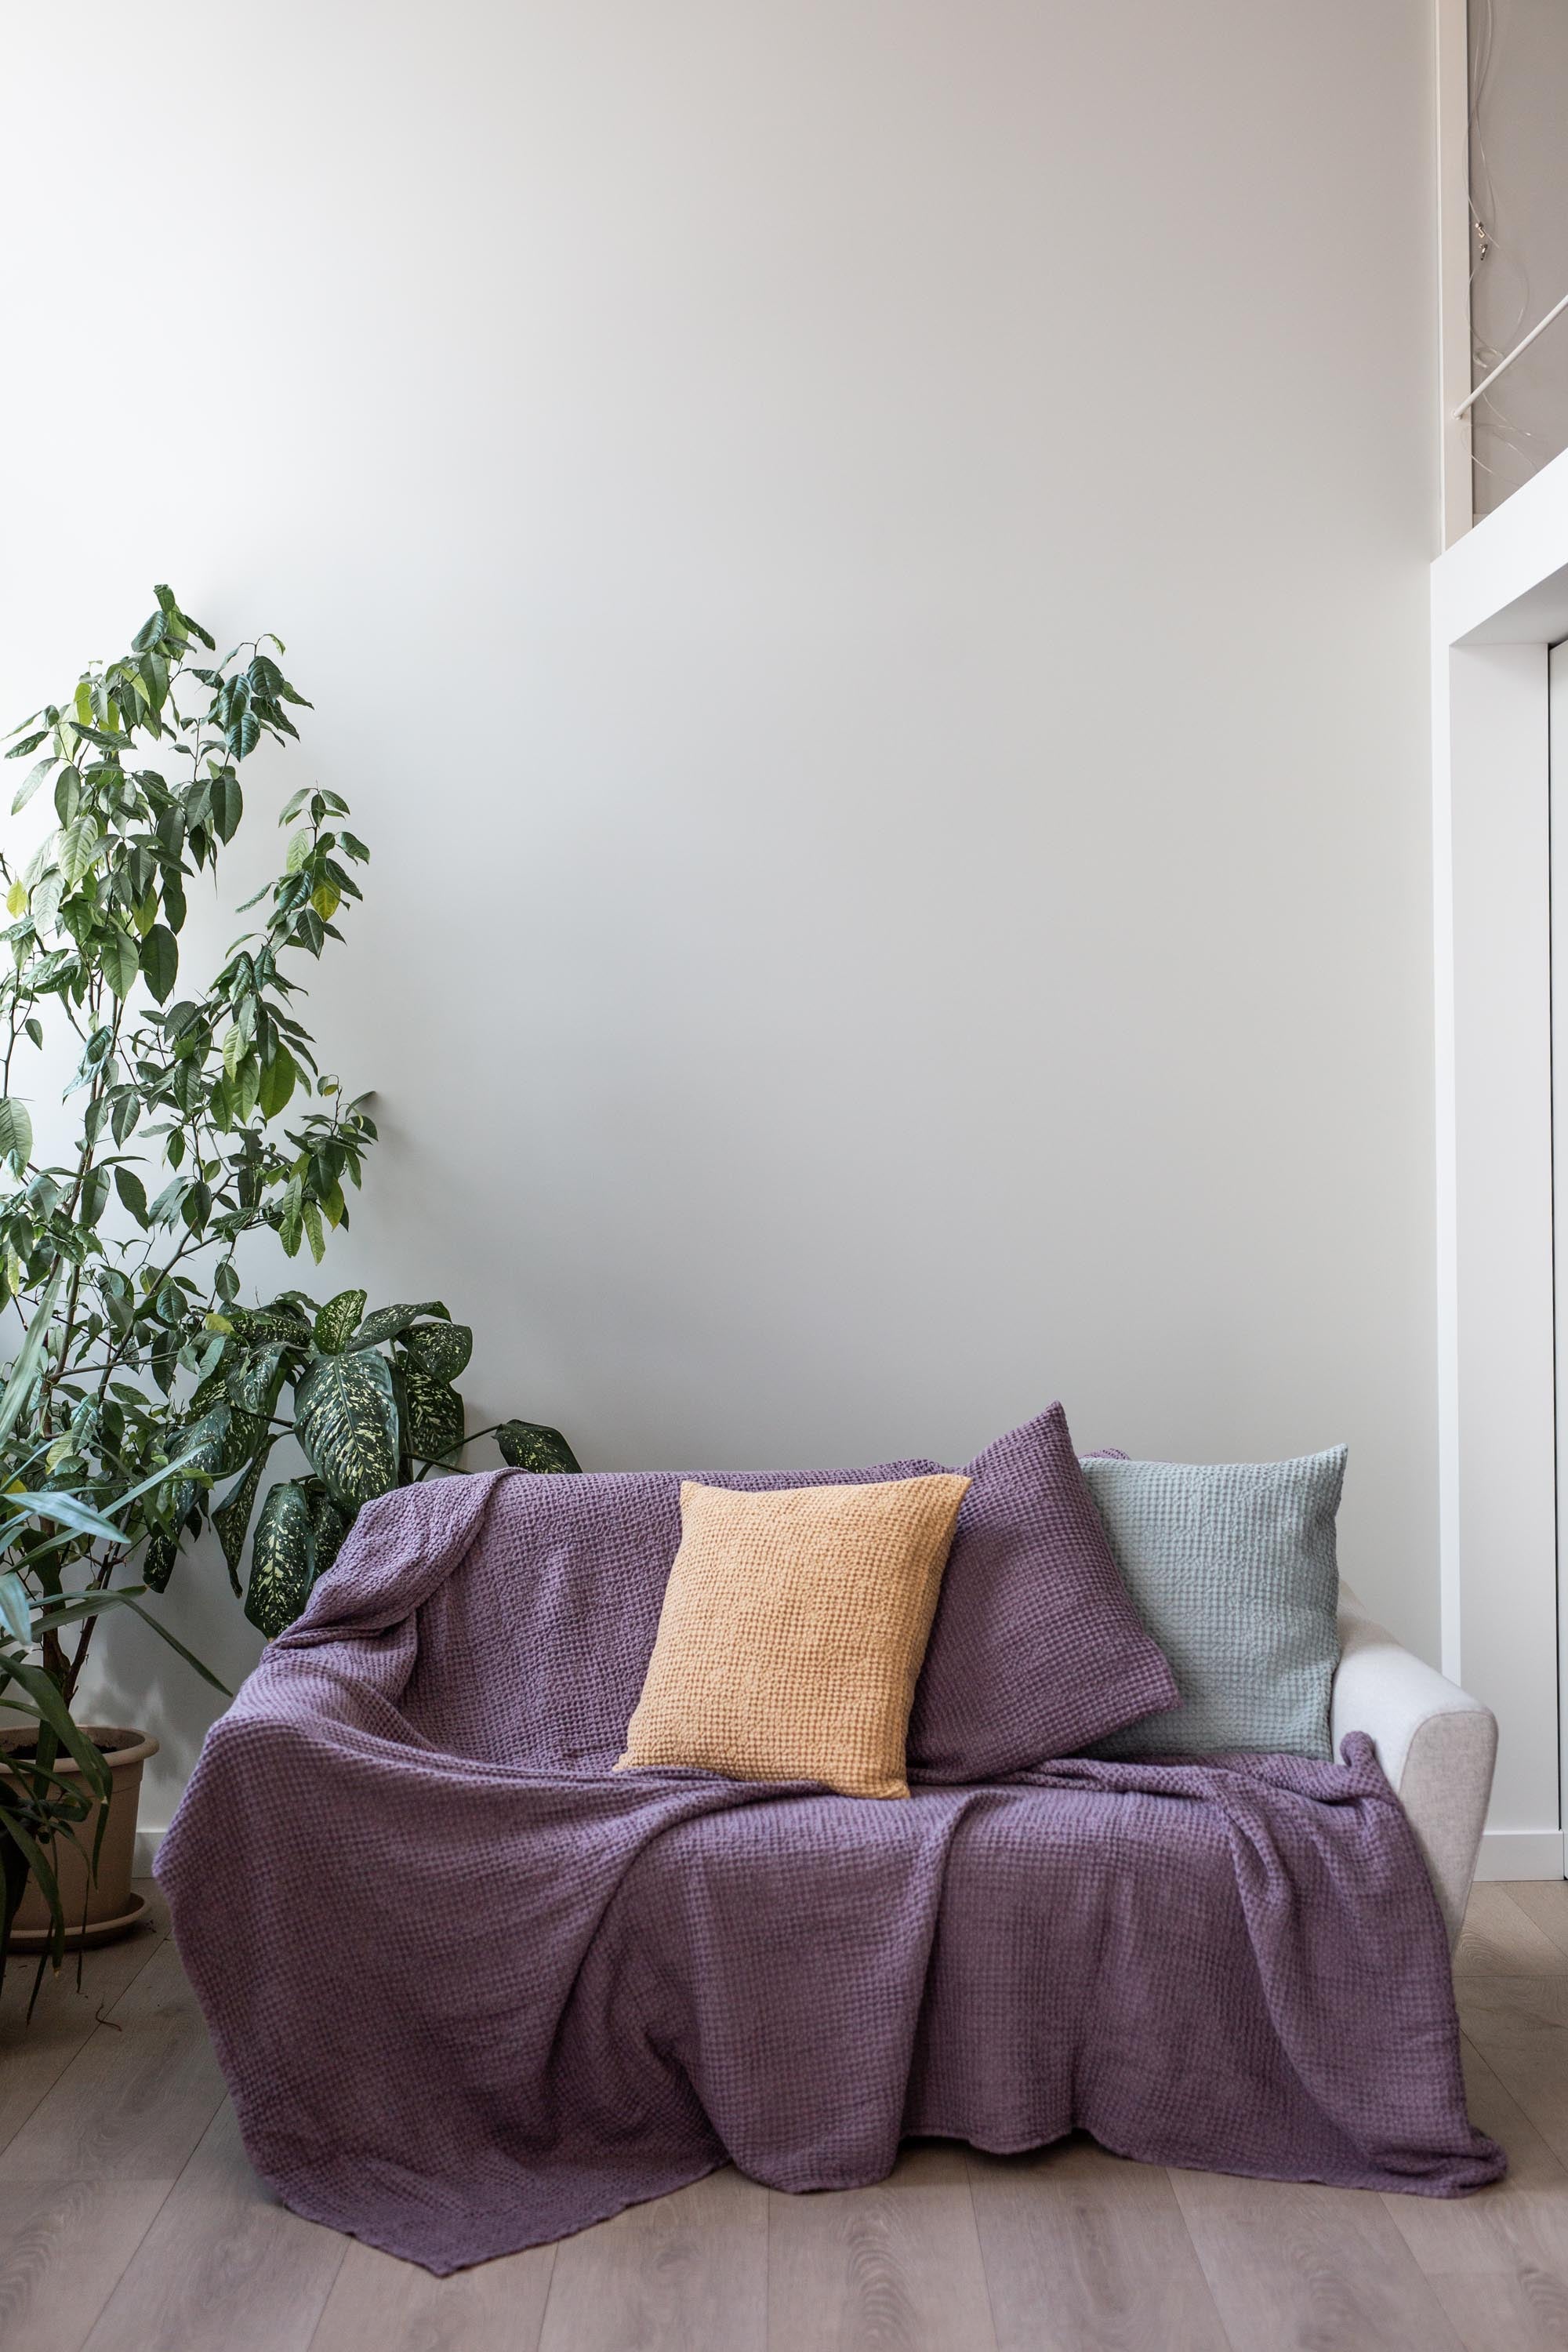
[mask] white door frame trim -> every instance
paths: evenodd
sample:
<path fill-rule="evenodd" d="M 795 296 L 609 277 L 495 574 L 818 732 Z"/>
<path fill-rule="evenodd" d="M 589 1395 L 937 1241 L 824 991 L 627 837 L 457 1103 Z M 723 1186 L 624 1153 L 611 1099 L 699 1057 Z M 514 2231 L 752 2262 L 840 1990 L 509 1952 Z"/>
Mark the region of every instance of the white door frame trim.
<path fill-rule="evenodd" d="M 1435 979 L 1440 1589 L 1444 1670 L 1497 1712 L 1501 1736 L 1485 1869 L 1562 1876 L 1563 1810 L 1558 1738 L 1559 1610 L 1553 1272 L 1548 646 L 1568 635 L 1568 452 L 1440 555 L 1432 573 Z"/>

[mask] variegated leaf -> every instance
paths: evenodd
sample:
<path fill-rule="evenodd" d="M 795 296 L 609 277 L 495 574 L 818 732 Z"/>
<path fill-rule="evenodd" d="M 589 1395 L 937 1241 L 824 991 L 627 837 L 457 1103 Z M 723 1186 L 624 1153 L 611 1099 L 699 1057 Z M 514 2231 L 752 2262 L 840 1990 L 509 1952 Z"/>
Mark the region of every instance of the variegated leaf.
<path fill-rule="evenodd" d="M 318 1580 L 332 1565 L 353 1522 L 352 1515 L 344 1513 L 323 1490 L 317 1490 L 310 1497 L 310 1521 L 316 1554 L 316 1570 Z"/>
<path fill-rule="evenodd" d="M 296 1436 L 335 1502 L 351 1512 L 396 1484 L 398 1472 L 398 1432 L 391 1371 L 384 1359 L 372 1349 L 359 1349 L 344 1355 L 317 1357 L 299 1381 L 295 1390 Z"/>
<path fill-rule="evenodd" d="M 434 1322 L 411 1328 L 402 1337 L 401 1345 L 415 1364 L 435 1380 L 446 1383 L 452 1383 L 463 1373 L 472 1355 L 473 1337 L 471 1328 L 450 1322 Z"/>
<path fill-rule="evenodd" d="M 421 1319 L 432 1317 L 449 1320 L 447 1308 L 440 1301 L 427 1301 L 416 1304 L 398 1304 L 378 1310 L 367 1318 L 355 1335 L 355 1346 L 363 1348 L 384 1344 L 398 1337 Z"/>
<path fill-rule="evenodd" d="M 457 1391 L 412 1362 L 401 1367 L 407 1403 L 406 1443 L 408 1451 L 416 1458 L 426 1462 L 449 1463 L 461 1452 L 466 1426 L 463 1402 Z"/>
<path fill-rule="evenodd" d="M 232 1582 L 238 1591 L 237 1570 L 260 1481 L 272 1448 L 270 1440 L 260 1450 L 220 1507 L 212 1515 Z"/>
<path fill-rule="evenodd" d="M 168 1585 L 178 1554 L 178 1538 L 154 1530 L 138 1565 L 141 1580 L 154 1591 L 163 1591 Z"/>
<path fill-rule="evenodd" d="M 347 1349 L 363 1313 L 367 1294 L 363 1288 L 342 1292 L 327 1302 L 316 1318 L 314 1334 L 317 1346 L 325 1354 L 341 1354 Z"/>
<path fill-rule="evenodd" d="M 309 1501 L 300 1484 L 286 1481 L 270 1487 L 257 1521 L 244 1613 L 268 1639 L 277 1638 L 303 1609 L 317 1573 Z"/>
<path fill-rule="evenodd" d="M 578 1473 L 582 1468 L 563 1434 L 552 1427 L 513 1419 L 500 1425 L 496 1432 L 497 1444 L 507 1465 L 538 1474 Z"/>

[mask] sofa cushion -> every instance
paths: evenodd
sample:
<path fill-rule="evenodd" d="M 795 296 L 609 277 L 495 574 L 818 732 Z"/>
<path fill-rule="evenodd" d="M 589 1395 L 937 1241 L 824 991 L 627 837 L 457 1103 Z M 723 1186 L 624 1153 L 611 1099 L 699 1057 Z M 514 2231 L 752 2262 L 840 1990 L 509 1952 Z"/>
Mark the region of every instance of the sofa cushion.
<path fill-rule="evenodd" d="M 868 1485 L 819 1486 L 746 1494 L 685 1481 L 681 1489 L 682 1537 L 666 1589 L 652 1658 L 617 1769 L 689 1766 L 742 1780 L 815 1781 L 847 1796 L 908 1798 L 904 1735 L 966 1477 L 942 1474 Z"/>
<path fill-rule="evenodd" d="M 1132 1598 L 1173 1669 L 1182 1704 L 1105 1738 L 1097 1752 L 1110 1758 L 1252 1750 L 1330 1759 L 1329 1701 L 1338 1655 L 1336 1518 L 1347 1455 L 1342 1448 L 1277 1464 L 1184 1465 L 1098 1457 L 1084 1462 L 1084 1474 Z"/>
<path fill-rule="evenodd" d="M 1080 1470 L 1062 1406 L 1058 1403 L 986 1448 L 973 1461 L 910 1726 L 910 1764 L 930 1780 L 964 1781 L 992 1779 L 1047 1759 L 1081 1752 L 1100 1738 L 1178 1701 L 1171 1669 L 1129 1597 Z"/>

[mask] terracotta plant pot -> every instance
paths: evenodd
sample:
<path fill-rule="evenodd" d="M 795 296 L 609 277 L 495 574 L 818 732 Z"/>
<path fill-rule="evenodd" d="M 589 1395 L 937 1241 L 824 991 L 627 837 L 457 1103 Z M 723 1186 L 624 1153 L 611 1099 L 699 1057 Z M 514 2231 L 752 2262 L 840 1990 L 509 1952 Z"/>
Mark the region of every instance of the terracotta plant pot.
<path fill-rule="evenodd" d="M 104 1754 L 111 1771 L 111 1791 L 96 1881 L 89 1884 L 89 1866 L 101 1808 L 98 1803 L 74 1831 L 74 1845 L 64 1834 L 56 1841 L 53 1857 L 67 1919 L 67 1948 L 106 1940 L 135 1925 L 146 1910 L 144 1900 L 132 1892 L 139 1794 L 143 1764 L 160 1747 L 157 1738 L 128 1728 L 83 1725 L 85 1734 Z M 30 1878 L 12 1929 L 13 1949 L 40 1949 L 47 1938 L 50 1912 L 37 1882 Z M 0 1733 L 0 1748 L 12 1751 L 31 1748 L 33 1734 L 20 1729 Z M 64 1779 L 79 1778 L 79 1767 L 62 1752 L 55 1768 Z"/>

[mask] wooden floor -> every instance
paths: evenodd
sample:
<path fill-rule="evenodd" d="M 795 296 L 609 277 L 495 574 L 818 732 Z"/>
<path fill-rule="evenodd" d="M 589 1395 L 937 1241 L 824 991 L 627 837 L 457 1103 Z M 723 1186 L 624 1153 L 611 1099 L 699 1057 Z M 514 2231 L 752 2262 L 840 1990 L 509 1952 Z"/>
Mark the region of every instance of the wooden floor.
<path fill-rule="evenodd" d="M 89 1958 L 84 1998 L 69 1978 L 48 1987 L 30 2032 L 21 2032 L 22 1970 L 10 1969 L 0 2017 L 0 2343 L 19 2352 L 1527 2352 L 1568 2347 L 1568 1886 L 1522 1884 L 1476 1890 L 1458 1969 L 1473 2116 L 1510 2150 L 1508 2180 L 1459 2203 L 1253 2182 L 1123 2163 L 1080 2139 L 1033 2158 L 992 2160 L 944 2144 L 910 2148 L 888 2183 L 868 2190 L 791 2198 L 727 2172 L 562 2242 L 442 2281 L 295 2218 L 263 2192 L 246 2163 L 199 2016 L 162 1924 Z"/>

